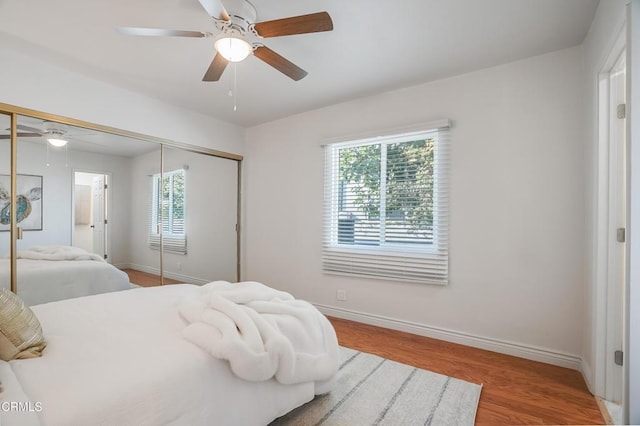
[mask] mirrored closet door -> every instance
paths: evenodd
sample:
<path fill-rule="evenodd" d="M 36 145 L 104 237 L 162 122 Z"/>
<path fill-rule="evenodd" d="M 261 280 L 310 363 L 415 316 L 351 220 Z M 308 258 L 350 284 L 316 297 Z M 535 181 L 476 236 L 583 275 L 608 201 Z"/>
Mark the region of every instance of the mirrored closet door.
<path fill-rule="evenodd" d="M 147 225 L 148 200 L 141 200 L 132 174 L 143 158 L 147 165 L 147 175 L 160 170 L 160 146 L 156 143 L 121 136 L 32 117 L 18 116 L 17 163 L 17 220 L 22 233 L 16 243 L 18 252 L 17 270 L 18 294 L 29 304 L 44 303 L 65 298 L 130 288 L 129 270 L 136 268 L 145 274 L 145 284 L 161 285 L 160 253 L 156 251 L 143 259 L 133 258 L 136 248 L 145 244 L 148 238 Z M 43 275 L 51 285 L 42 286 Z"/>
<path fill-rule="evenodd" d="M 29 305 L 84 295 L 90 286 L 89 293 L 121 290 L 132 285 L 149 286 L 177 283 L 203 284 L 215 280 L 238 281 L 238 175 L 240 156 L 212 151 L 177 143 L 173 144 L 111 129 L 63 118 L 37 113 L 33 115 L 15 114 L 18 136 L 14 144 L 17 152 L 16 181 L 16 209 L 20 238 L 15 241 L 19 254 L 15 269 L 19 293 Z M 0 114 L 0 176 L 0 207 L 9 211 L 9 202 L 11 142 L 10 137 L 11 113 Z M 2 285 L 8 288 L 11 271 L 9 226 L 3 224 L 0 233 L 0 256 L 7 265 L 0 266 Z M 96 271 L 88 269 L 91 262 L 71 262 L 86 257 L 101 261 L 110 283 L 103 288 Z M 43 273 L 41 260 L 55 260 L 56 273 Z M 62 287 L 67 290 L 59 295 L 48 293 Z M 68 263 L 73 267 L 67 271 L 60 267 Z M 43 280 L 53 284 L 45 287 Z"/>
<path fill-rule="evenodd" d="M 164 146 L 163 151 L 163 222 L 165 236 L 163 240 L 163 269 L 165 280 L 200 284 L 218 280 L 233 282 L 237 281 L 237 229 L 238 165 L 236 161 L 176 148 Z"/>

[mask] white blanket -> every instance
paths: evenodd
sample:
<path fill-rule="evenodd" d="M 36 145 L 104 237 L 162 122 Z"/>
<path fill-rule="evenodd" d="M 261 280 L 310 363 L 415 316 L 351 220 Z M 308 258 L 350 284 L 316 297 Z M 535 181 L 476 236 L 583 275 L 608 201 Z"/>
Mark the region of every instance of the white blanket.
<path fill-rule="evenodd" d="M 17 258 L 20 259 L 43 260 L 58 261 L 71 261 L 76 260 L 81 261 L 88 260 L 105 262 L 103 258 L 96 254 L 90 253 L 78 247 L 64 246 L 34 246 L 27 250 L 17 252 Z"/>
<path fill-rule="evenodd" d="M 245 282 L 233 284 L 223 281 L 206 284 L 197 293 L 187 296 L 180 305 L 180 313 L 190 323 L 182 333 L 185 338 L 204 349 L 216 358 L 228 360 L 232 370 L 237 376 L 250 381 L 262 381 L 274 377 L 279 383 L 290 384 L 313 381 L 316 385 L 316 394 L 328 392 L 338 368 L 338 344 L 335 332 L 329 321 L 310 303 L 295 299 L 288 293 L 276 290 L 257 282 Z"/>
<path fill-rule="evenodd" d="M 187 295 L 201 290 L 198 286 L 182 284 L 137 289 L 72 299 L 36 306 L 31 309 L 41 322 L 47 345 L 42 357 L 0 363 L 0 380 L 5 388 L 2 403 L 11 401 L 40 403 L 42 412 L 0 411 L 1 426 L 23 426 L 37 424 L 44 426 L 101 425 L 106 426 L 158 426 L 265 425 L 314 397 L 314 383 L 283 385 L 276 381 L 250 382 L 240 379 L 231 372 L 227 361 L 215 359 L 182 337 L 182 332 L 188 324 L 178 312 L 180 301 Z"/>

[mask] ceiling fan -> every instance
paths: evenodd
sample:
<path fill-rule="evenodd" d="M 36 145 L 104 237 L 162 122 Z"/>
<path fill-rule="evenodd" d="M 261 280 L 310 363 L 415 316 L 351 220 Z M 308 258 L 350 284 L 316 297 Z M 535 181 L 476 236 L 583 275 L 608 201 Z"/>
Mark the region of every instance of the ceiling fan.
<path fill-rule="evenodd" d="M 43 121 L 41 129 L 19 124 L 15 127 L 22 132 L 17 133 L 17 138 L 30 137 L 44 137 L 53 147 L 63 147 L 68 143 L 69 135 L 68 129 L 66 125 L 60 123 L 48 121 Z M 0 139 L 10 139 L 10 135 L 0 135 Z"/>
<path fill-rule="evenodd" d="M 218 81 L 229 62 L 240 62 L 252 53 L 259 59 L 296 81 L 305 77 L 307 72 L 282 56 L 262 44 L 261 40 L 266 38 L 334 30 L 331 18 L 327 12 L 322 12 L 262 22 L 255 22 L 257 15 L 255 7 L 247 0 L 225 0 L 226 8 L 217 0 L 198 0 L 206 11 L 212 18 L 219 33 L 215 38 L 215 47 L 217 52 L 202 81 Z M 201 38 L 214 37 L 213 33 L 207 32 L 134 27 L 119 27 L 118 31 L 126 35 L 149 36 L 168 36 Z"/>

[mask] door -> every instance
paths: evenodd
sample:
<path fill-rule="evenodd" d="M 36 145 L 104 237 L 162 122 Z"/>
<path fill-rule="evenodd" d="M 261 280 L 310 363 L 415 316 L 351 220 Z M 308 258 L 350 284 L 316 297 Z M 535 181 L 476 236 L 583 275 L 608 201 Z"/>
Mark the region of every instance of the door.
<path fill-rule="evenodd" d="M 625 52 L 622 52 L 611 71 L 609 77 L 609 234 L 607 294 L 607 338 L 605 385 L 605 399 L 621 404 L 623 389 L 623 375 L 622 358 L 624 327 L 624 301 L 626 238 L 626 191 L 626 126 L 625 119 L 626 75 Z"/>
<path fill-rule="evenodd" d="M 104 173 L 75 171 L 73 185 L 73 220 L 72 245 L 103 257 L 107 255 L 106 259 L 111 263 L 111 257 L 109 253 L 108 210 L 108 189 L 109 175 Z"/>
<path fill-rule="evenodd" d="M 106 210 L 105 193 L 107 189 L 105 175 L 98 175 L 93 177 L 92 192 L 92 225 L 93 253 L 97 254 L 106 259 L 108 258 L 106 251 L 106 242 L 105 233 L 107 224 L 106 215 Z"/>

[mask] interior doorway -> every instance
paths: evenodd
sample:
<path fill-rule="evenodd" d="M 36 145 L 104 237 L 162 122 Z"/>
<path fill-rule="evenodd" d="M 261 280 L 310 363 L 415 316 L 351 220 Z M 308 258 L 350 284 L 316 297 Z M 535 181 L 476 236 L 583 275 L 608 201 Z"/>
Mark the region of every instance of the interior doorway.
<path fill-rule="evenodd" d="M 97 254 L 109 262 L 111 261 L 108 248 L 110 240 L 109 235 L 108 211 L 109 199 L 109 173 L 95 172 L 74 171 L 73 190 L 73 231 L 72 244 L 89 252 Z"/>

